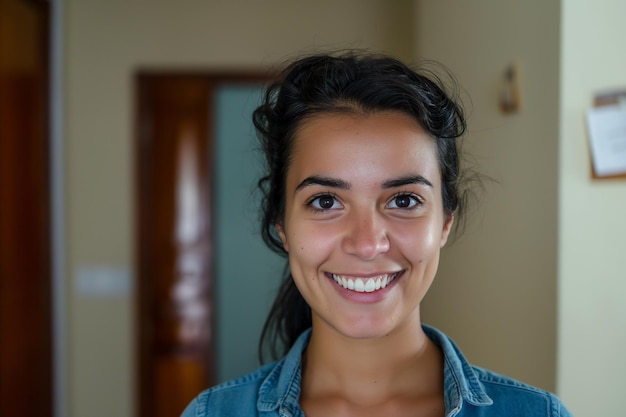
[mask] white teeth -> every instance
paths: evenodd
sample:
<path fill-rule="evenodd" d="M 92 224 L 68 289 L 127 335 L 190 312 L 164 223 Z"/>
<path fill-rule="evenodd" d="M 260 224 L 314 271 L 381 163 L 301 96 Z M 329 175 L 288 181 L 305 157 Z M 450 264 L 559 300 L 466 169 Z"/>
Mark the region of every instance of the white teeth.
<path fill-rule="evenodd" d="M 366 278 L 347 278 L 334 274 L 332 276 L 334 281 L 344 288 L 358 292 L 373 292 L 386 287 L 397 275 L 397 273 L 389 275 L 387 274 L 376 277 Z"/>

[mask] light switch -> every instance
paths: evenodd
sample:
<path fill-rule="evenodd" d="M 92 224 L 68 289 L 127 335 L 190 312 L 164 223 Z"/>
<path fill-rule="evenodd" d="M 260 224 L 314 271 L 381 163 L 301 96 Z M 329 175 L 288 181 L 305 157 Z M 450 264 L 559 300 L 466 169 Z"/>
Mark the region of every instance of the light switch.
<path fill-rule="evenodd" d="M 79 296 L 86 297 L 106 298 L 109 297 L 126 297 L 130 295 L 132 289 L 130 272 L 128 267 L 115 265 L 86 265 L 78 268 L 75 281 L 76 291 Z"/>

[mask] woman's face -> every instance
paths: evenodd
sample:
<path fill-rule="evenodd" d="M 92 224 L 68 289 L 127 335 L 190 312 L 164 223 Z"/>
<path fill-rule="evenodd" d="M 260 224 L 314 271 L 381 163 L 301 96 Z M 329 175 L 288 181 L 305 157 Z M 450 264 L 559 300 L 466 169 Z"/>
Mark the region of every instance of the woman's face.
<path fill-rule="evenodd" d="M 369 115 L 324 114 L 305 121 L 296 133 L 291 163 L 287 173 L 285 219 L 277 228 L 289 257 L 292 275 L 298 288 L 312 310 L 314 326 L 329 326 L 347 337 L 370 338 L 387 335 L 403 326 L 419 325 L 419 306 L 437 271 L 440 249 L 446 242 L 453 218 L 443 214 L 440 176 L 435 143 L 413 119 L 399 112 L 386 112 Z"/>

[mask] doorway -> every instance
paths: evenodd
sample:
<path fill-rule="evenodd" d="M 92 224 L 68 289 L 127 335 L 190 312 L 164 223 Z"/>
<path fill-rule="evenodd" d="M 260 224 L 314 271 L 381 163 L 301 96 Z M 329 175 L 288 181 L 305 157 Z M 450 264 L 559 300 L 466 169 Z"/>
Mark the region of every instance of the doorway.
<path fill-rule="evenodd" d="M 136 171 L 137 277 L 137 372 L 139 416 L 178 416 L 186 405 L 203 389 L 257 367 L 256 344 L 265 313 L 269 308 L 284 262 L 262 245 L 257 225 L 256 202 L 253 188 L 259 169 L 252 139 L 250 116 L 259 99 L 263 87 L 271 78 L 266 74 L 192 74 L 144 71 L 137 75 Z"/>

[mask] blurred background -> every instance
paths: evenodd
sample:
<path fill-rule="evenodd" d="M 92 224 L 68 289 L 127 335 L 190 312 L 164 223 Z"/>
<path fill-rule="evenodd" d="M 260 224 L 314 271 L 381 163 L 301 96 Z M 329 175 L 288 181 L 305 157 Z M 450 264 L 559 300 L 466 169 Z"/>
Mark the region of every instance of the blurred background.
<path fill-rule="evenodd" d="M 619 0 L 440 1 L 418 0 L 265 1 L 243 0 L 0 0 L 0 415 L 74 417 L 178 415 L 200 389 L 258 367 L 256 343 L 284 263 L 262 246 L 258 230 L 254 182 L 259 168 L 249 116 L 263 89 L 282 62 L 304 53 L 349 48 L 363 48 L 391 54 L 409 63 L 427 59 L 443 62 L 459 80 L 469 125 L 464 145 L 472 164 L 490 179 L 464 234 L 443 250 L 439 275 L 423 306 L 423 320 L 447 332 L 474 363 L 556 392 L 576 416 L 621 415 L 621 394 L 626 386 L 626 269 L 622 263 L 626 250 L 626 179 L 597 179 L 592 176 L 584 115 L 597 92 L 626 86 L 625 3 Z"/>

